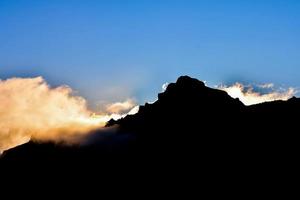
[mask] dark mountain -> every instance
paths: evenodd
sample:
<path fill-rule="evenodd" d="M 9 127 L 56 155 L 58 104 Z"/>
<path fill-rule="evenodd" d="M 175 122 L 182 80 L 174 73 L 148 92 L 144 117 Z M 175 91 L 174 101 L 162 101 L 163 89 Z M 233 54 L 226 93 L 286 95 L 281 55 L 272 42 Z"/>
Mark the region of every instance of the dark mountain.
<path fill-rule="evenodd" d="M 5 152 L 0 162 L 7 163 L 14 161 L 22 161 L 22 163 L 40 162 L 63 163 L 67 162 L 104 163 L 108 166 L 139 166 L 143 164 L 164 167 L 168 166 L 179 170 L 182 165 L 184 170 L 196 172 L 202 167 L 209 173 L 213 172 L 218 173 L 226 171 L 230 173 L 239 173 L 248 171 L 249 175 L 258 171 L 272 173 L 279 168 L 275 167 L 284 165 L 292 166 L 298 154 L 298 116 L 300 116 L 300 99 L 294 98 L 287 101 L 277 101 L 250 106 L 246 106 L 237 99 L 231 98 L 226 92 L 206 87 L 204 83 L 187 76 L 182 76 L 174 83 L 169 84 L 165 92 L 159 94 L 156 103 L 143 105 L 137 114 L 128 116 L 117 121 L 112 120 L 108 122 L 107 127 L 114 127 L 115 132 L 101 135 L 101 132 L 92 134 L 88 140 L 90 145 L 68 146 L 50 143 L 40 143 L 30 142 Z"/>

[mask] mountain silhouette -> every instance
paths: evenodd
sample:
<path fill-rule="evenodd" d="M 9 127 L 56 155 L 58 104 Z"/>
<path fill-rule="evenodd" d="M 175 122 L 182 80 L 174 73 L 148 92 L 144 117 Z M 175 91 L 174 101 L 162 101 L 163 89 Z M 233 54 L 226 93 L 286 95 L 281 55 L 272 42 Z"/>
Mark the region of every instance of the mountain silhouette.
<path fill-rule="evenodd" d="M 17 161 L 24 163 L 40 162 L 63 163 L 67 162 L 106 163 L 106 166 L 121 166 L 128 165 L 132 167 L 144 163 L 162 167 L 179 169 L 182 165 L 184 170 L 194 172 L 204 168 L 208 172 L 220 173 L 226 171 L 231 173 L 248 172 L 249 177 L 257 172 L 271 174 L 283 166 L 293 166 L 298 153 L 298 135 L 297 130 L 300 113 L 300 99 L 294 97 L 287 101 L 277 101 L 248 106 L 246 106 L 238 99 L 233 98 L 223 91 L 206 87 L 204 83 L 196 79 L 186 76 L 182 76 L 174 83 L 169 84 L 164 92 L 160 93 L 156 102 L 140 106 L 139 112 L 133 115 L 129 115 L 119 120 L 110 120 L 106 126 L 108 131 L 103 134 L 103 131 L 95 132 L 87 139 L 86 145 L 78 145 L 68 146 L 49 142 L 45 143 L 30 142 L 9 150 L 0 159 L 0 163 L 9 163 Z"/>

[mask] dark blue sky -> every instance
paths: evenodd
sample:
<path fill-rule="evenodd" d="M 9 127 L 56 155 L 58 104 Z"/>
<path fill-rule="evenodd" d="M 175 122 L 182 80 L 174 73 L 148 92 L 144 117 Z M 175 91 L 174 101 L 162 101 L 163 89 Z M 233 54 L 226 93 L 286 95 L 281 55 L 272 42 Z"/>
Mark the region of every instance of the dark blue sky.
<path fill-rule="evenodd" d="M 153 99 L 159 91 L 163 83 L 173 81 L 180 75 L 187 74 L 207 81 L 211 85 L 236 81 L 249 82 L 271 82 L 276 84 L 296 87 L 300 87 L 300 1 L 296 0 L 194 0 L 156 0 L 118 0 L 40 0 L 0 0 L 0 79 L 16 76 L 26 77 L 40 75 L 44 77 L 53 85 L 67 84 L 89 99 L 93 104 L 100 100 L 122 100 L 127 97 L 134 97 L 141 102 Z"/>

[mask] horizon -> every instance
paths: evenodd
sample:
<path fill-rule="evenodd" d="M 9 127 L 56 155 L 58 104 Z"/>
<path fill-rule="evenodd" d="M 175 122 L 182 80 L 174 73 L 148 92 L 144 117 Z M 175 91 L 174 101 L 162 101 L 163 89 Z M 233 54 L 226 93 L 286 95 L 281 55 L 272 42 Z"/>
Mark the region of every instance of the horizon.
<path fill-rule="evenodd" d="M 114 124 L 127 119 L 128 114 L 137 117 L 146 112 L 139 112 L 141 107 L 133 99 L 128 99 L 123 102 L 115 102 L 103 105 L 102 110 L 97 112 L 88 108 L 86 98 L 76 95 L 71 87 L 64 85 L 56 87 L 51 87 L 43 77 L 36 77 L 34 78 L 12 78 L 4 80 L 0 80 L 0 99 L 1 103 L 0 108 L 0 156 L 6 151 L 31 141 L 41 143 L 49 142 L 67 145 L 77 144 L 82 145 L 86 139 L 92 144 L 96 142 L 93 140 L 100 136 L 100 142 L 103 136 L 112 134 L 119 129 L 113 126 Z M 274 90 L 274 84 L 252 85 L 244 85 L 240 83 L 236 83 L 230 86 L 220 85 L 210 89 L 205 83 L 197 79 L 187 76 L 180 76 L 173 86 L 178 89 L 169 89 L 169 83 L 163 84 L 161 92 L 156 100 L 146 104 L 149 110 L 149 104 L 155 110 L 155 104 L 162 103 L 168 107 L 168 104 L 184 108 L 185 112 L 194 112 L 189 108 L 183 102 L 189 101 L 194 102 L 194 106 L 199 108 L 209 106 L 218 108 L 222 111 L 228 109 L 228 114 L 237 112 L 241 114 L 244 110 L 240 106 L 250 109 L 249 105 L 259 106 L 260 103 L 273 102 L 277 101 L 276 103 L 284 101 L 286 105 L 299 101 L 286 101 L 293 97 L 296 92 L 293 87 L 286 90 Z M 158 97 L 164 93 L 164 98 Z M 179 100 L 179 104 L 173 103 Z M 275 105 L 271 103 L 263 105 Z M 176 108 L 173 112 L 177 113 Z M 220 92 L 222 89 L 225 93 Z M 158 107 L 163 111 L 163 108 Z M 257 92 L 258 89 L 262 91 Z M 198 99 L 196 102 L 194 98 Z"/>

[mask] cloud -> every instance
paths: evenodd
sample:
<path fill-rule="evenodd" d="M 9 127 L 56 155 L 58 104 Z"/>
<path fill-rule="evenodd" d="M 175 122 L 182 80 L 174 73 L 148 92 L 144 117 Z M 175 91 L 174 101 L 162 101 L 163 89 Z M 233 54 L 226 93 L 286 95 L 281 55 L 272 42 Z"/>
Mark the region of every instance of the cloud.
<path fill-rule="evenodd" d="M 274 88 L 274 84 L 272 83 L 265 83 L 267 84 L 263 84 L 257 85 L 261 88 L 262 88 L 266 89 L 264 88 L 268 89 L 272 88 L 270 89 Z"/>
<path fill-rule="evenodd" d="M 137 113 L 138 113 L 139 109 L 139 106 L 136 106 L 132 108 L 127 114 L 128 115 L 133 115 Z"/>
<path fill-rule="evenodd" d="M 24 143 L 31 139 L 41 141 L 49 140 L 52 141 L 63 141 L 69 143 L 77 142 L 89 132 L 95 129 L 103 127 L 108 120 L 112 118 L 118 119 L 126 114 L 126 110 L 130 110 L 134 106 L 133 101 L 128 100 L 127 102 L 111 104 L 108 108 L 111 112 L 98 115 L 89 110 L 85 99 L 79 96 L 75 96 L 71 88 L 67 86 L 62 86 L 51 88 L 41 76 L 34 78 L 13 78 L 5 80 L 0 80 L 0 152 Z"/>
<path fill-rule="evenodd" d="M 135 101 L 131 99 L 127 99 L 126 101 L 122 102 L 118 102 L 106 105 L 106 109 L 105 110 L 109 113 L 126 113 L 130 111 L 130 110 L 136 106 L 136 105 Z"/>
<path fill-rule="evenodd" d="M 244 85 L 240 83 L 235 83 L 234 85 L 228 86 L 225 85 L 217 86 L 217 88 L 226 91 L 230 96 L 234 98 L 238 98 L 246 105 L 258 104 L 259 103 L 272 101 L 279 100 L 286 100 L 292 97 L 297 93 L 296 89 L 291 87 L 286 89 L 276 89 L 274 88 L 274 84 L 271 83 L 254 86 L 250 85 Z M 260 90 L 263 89 L 267 91 L 261 92 L 255 90 Z"/>
<path fill-rule="evenodd" d="M 168 82 L 167 82 L 163 84 L 162 87 L 162 92 L 165 92 L 169 84 Z"/>

